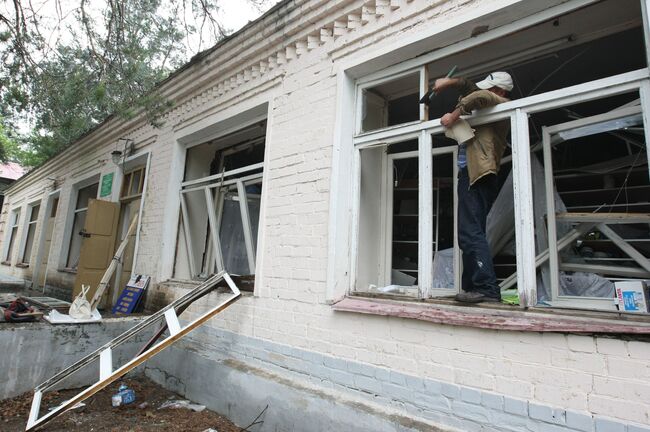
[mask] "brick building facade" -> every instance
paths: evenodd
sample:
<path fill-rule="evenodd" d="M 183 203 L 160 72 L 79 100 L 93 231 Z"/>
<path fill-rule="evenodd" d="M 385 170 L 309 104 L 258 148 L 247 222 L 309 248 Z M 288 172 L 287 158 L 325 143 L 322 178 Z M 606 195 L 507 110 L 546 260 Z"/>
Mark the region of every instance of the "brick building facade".
<path fill-rule="evenodd" d="M 537 129 L 577 120 L 558 112 L 568 107 L 583 119 L 611 112 L 642 132 L 630 139 L 633 174 L 640 165 L 646 174 L 635 187 L 647 187 L 648 177 L 645 122 L 650 94 L 646 0 L 606 1 L 578 0 L 372 0 L 284 0 L 259 19 L 197 57 L 158 86 L 160 93 L 175 102 L 161 127 L 152 127 L 143 116 L 128 120 L 113 117 L 7 189 L 2 218 L 2 273 L 23 278 L 53 294 L 70 297 L 75 278 L 76 224 L 85 212 L 79 198 L 87 191 L 95 198 L 119 202 L 139 171 L 142 179 L 133 191 L 138 200 L 129 213 L 140 215 L 130 266 L 123 271 L 152 276 L 148 307 L 167 303 L 217 268 L 254 276 L 254 290 L 188 338 L 149 362 L 145 372 L 161 383 L 244 424 L 269 404 L 262 430 L 297 430 L 630 431 L 650 430 L 650 321 L 644 316 L 617 314 L 612 298 L 593 300 L 555 294 L 539 301 L 542 283 L 536 275 L 535 183 L 531 162 Z M 443 299 L 458 291 L 458 263 L 450 286 L 435 285 L 433 266 L 443 244 L 456 255 L 454 206 L 444 209 L 443 189 L 454 173 L 455 147 L 440 141 L 440 115 L 454 102 L 452 95 L 427 107 L 416 104 L 428 83 L 457 63 L 460 75 L 477 78 L 498 68 L 512 68 L 521 93 L 508 105 L 476 114 L 477 122 L 508 118 L 512 120 L 512 153 L 500 182 L 514 185 L 511 262 L 522 307 L 508 309 L 464 308 Z M 412 199 L 398 198 L 398 183 L 414 174 Z M 191 319 L 215 299 L 209 296 L 180 318 Z M 615 66 L 597 54 L 607 49 L 621 57 Z M 602 100 L 601 104 L 581 112 L 581 104 Z M 117 165 L 110 158 L 114 150 L 122 152 Z M 392 211 L 398 199 L 408 212 Z M 416 244 L 410 253 L 397 243 Z M 632 138 L 644 144 L 636 152 Z M 401 218 L 418 217 L 409 226 Z M 376 289 L 397 285 L 396 291 Z M 555 172 L 574 168 L 568 163 Z M 51 235 L 44 233 L 51 218 Z"/>

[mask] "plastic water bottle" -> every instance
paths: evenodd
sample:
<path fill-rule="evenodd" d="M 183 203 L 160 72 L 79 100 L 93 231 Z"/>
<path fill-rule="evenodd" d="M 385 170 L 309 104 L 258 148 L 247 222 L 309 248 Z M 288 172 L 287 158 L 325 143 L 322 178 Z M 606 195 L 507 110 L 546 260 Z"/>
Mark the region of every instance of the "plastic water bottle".
<path fill-rule="evenodd" d="M 115 407 L 132 403 L 135 401 L 135 394 L 134 390 L 128 388 L 125 384 L 121 384 L 119 388 L 117 393 L 112 396 L 112 406 Z"/>

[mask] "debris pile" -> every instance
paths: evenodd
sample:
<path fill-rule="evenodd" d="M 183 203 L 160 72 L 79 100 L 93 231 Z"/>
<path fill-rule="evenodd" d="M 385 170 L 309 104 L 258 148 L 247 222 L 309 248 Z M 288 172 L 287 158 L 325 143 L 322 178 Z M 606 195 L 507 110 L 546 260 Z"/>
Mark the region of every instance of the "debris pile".
<path fill-rule="evenodd" d="M 241 432 L 241 428 L 235 425 L 226 418 L 205 408 L 198 413 L 190 409 L 157 409 L 168 401 L 182 401 L 181 397 L 157 385 L 144 376 L 139 375 L 113 384 L 85 401 L 85 406 L 69 411 L 51 422 L 45 429 L 49 432 L 87 432 L 91 430 L 114 431 L 134 431 L 201 432 L 212 429 L 221 432 Z M 4 432 L 20 432 L 24 431 L 33 395 L 29 392 L 17 397 L 0 402 L 0 429 Z M 111 402 L 112 396 L 118 392 L 121 385 L 125 385 L 134 391 L 136 399 L 134 403 L 113 407 Z M 78 392 L 78 390 L 50 391 L 44 395 L 43 406 L 55 406 Z"/>

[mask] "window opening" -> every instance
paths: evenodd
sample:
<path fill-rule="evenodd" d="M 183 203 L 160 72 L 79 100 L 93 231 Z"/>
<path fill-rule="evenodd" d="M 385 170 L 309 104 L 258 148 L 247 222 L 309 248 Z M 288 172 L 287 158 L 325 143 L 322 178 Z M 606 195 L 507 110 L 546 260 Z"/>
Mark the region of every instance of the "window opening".
<path fill-rule="evenodd" d="M 40 205 L 38 204 L 30 207 L 30 213 L 27 230 L 27 235 L 24 248 L 23 255 L 21 258 L 21 263 L 26 265 L 29 264 L 31 256 L 36 229 L 40 207 Z"/>
<path fill-rule="evenodd" d="M 124 177 L 120 194 L 120 200 L 132 200 L 141 197 L 144 187 L 144 176 L 145 166 L 140 166 L 124 174 Z"/>
<path fill-rule="evenodd" d="M 456 210 L 457 194 L 457 146 L 442 146 L 437 145 L 440 141 L 445 142 L 449 141 L 444 136 L 436 135 L 431 137 L 433 142 L 432 171 L 432 196 L 433 238 L 432 251 L 433 255 L 433 270 L 431 295 L 440 290 L 451 290 L 455 293 L 457 284 L 456 278 L 459 273 L 459 251 L 457 241 L 457 214 Z"/>
<path fill-rule="evenodd" d="M 386 80 L 379 84 L 361 88 L 361 123 L 360 132 L 366 132 L 401 124 L 420 120 L 419 96 L 420 90 L 420 71 L 405 74 L 393 79 Z"/>
<path fill-rule="evenodd" d="M 51 219 L 52 218 L 55 218 L 58 210 L 59 199 L 60 198 L 56 197 L 53 202 L 52 207 L 50 214 Z"/>
<path fill-rule="evenodd" d="M 183 238 L 178 245 L 175 271 L 176 277 L 203 278 L 214 272 L 225 270 L 252 282 L 255 271 L 255 266 L 265 146 L 266 122 L 261 122 L 228 135 L 188 149 L 186 161 L 185 178 L 181 192 L 181 234 Z M 252 289 L 252 283 L 248 284 L 243 281 L 243 289 Z"/>
<path fill-rule="evenodd" d="M 419 193 L 418 157 L 408 157 L 400 153 L 394 153 L 389 158 L 392 169 L 391 183 L 392 189 L 392 207 L 391 222 L 392 228 L 390 285 L 403 286 L 418 286 L 418 250 L 419 242 L 418 235 L 419 201 L 418 197 Z"/>
<path fill-rule="evenodd" d="M 538 236 L 557 239 L 549 244 L 549 262 L 542 267 L 542 274 L 549 272 L 537 295 L 557 306 L 578 306 L 591 308 L 616 310 L 614 299 L 614 282 L 650 277 L 650 205 L 647 200 L 650 193 L 644 128 L 639 93 L 628 94 L 581 104 L 561 110 L 577 119 L 542 127 L 543 145 L 544 177 L 548 190 L 539 211 L 555 217 L 547 217 L 545 228 L 542 216 L 536 216 Z M 582 115 L 613 106 L 619 107 L 592 115 Z"/>
<path fill-rule="evenodd" d="M 605 80 L 617 75 L 622 78 L 605 86 L 616 86 L 641 75 L 647 65 L 640 5 L 637 0 L 606 0 L 573 11 L 469 50 L 465 50 L 428 64 L 425 71 L 417 65 L 409 71 L 368 82 L 360 81 L 357 97 L 362 103 L 354 142 L 357 149 L 358 191 L 357 237 L 353 245 L 357 258 L 353 267 L 353 291 L 367 291 L 394 282 L 387 274 L 397 261 L 391 244 L 377 242 L 372 236 L 394 240 L 392 236 L 404 228 L 393 220 L 402 215 L 392 213 L 395 187 L 385 181 L 401 174 L 390 146 L 403 145 L 422 132 L 433 133 L 430 137 L 433 155 L 431 172 L 422 159 L 425 154 L 420 136 L 420 145 L 409 147 L 420 160 L 419 174 L 430 176 L 420 178 L 418 226 L 418 284 L 427 283 L 422 254 L 432 229 L 433 284 L 419 288 L 421 297 L 434 292 L 436 287 L 436 256 L 441 257 L 442 245 L 450 242 L 441 234 L 452 221 L 444 212 L 452 187 L 444 192 L 444 166 L 452 165 L 449 155 L 439 160 L 435 156 L 436 150 L 457 145 L 439 134 L 442 129 L 435 121 L 407 124 L 419 118 L 413 114 L 406 120 L 390 120 L 389 112 L 408 112 L 413 109 L 410 100 L 391 97 L 385 86 L 409 82 L 406 77 L 430 78 L 429 85 L 455 65 L 460 66 L 457 75 L 476 81 L 495 70 L 505 70 L 514 77 L 515 87 L 511 97 L 522 110 L 490 114 L 495 119 L 509 118 L 526 132 L 515 137 L 519 150 L 531 146 L 530 172 L 535 203 L 535 239 L 546 231 L 546 218 L 540 219 L 538 200 L 546 196 L 540 184 L 544 186 L 543 131 L 550 131 L 553 166 L 552 180 L 557 187 L 557 195 L 565 201 L 567 212 L 612 213 L 633 213 L 631 224 L 610 224 L 612 230 L 588 228 L 565 243 L 559 242 L 558 271 L 575 273 L 576 263 L 567 263 L 564 256 L 587 245 L 587 254 L 594 244 L 607 244 L 598 256 L 580 258 L 619 267 L 618 275 L 594 272 L 609 279 L 650 277 L 650 269 L 643 268 L 649 252 L 645 238 L 625 237 L 633 228 L 647 233 L 648 224 L 639 222 L 641 213 L 650 211 L 647 201 L 648 170 L 644 127 L 640 115 L 634 118 L 638 123 L 603 123 L 586 135 L 582 126 L 559 130 L 560 125 L 569 127 L 576 121 L 636 105 L 640 114 L 639 93 L 606 97 L 595 95 L 596 87 L 590 81 Z M 520 254 L 516 252 L 513 184 L 523 181 L 512 177 L 512 151 L 506 148 L 498 178 L 500 191 L 488 220 L 488 236 L 498 280 L 503 288 L 515 288 Z M 540 304 L 560 304 L 579 307 L 592 307 L 594 303 L 585 292 L 571 298 L 560 284 L 555 295 L 550 290 L 549 255 L 537 274 Z M 453 109 L 458 97 L 453 91 L 446 91 L 429 102 L 424 120 L 434 120 Z M 578 98 L 563 105 L 555 101 L 570 100 L 571 93 L 548 93 L 576 85 L 575 92 L 591 92 L 584 100 L 600 98 L 590 103 L 577 103 Z M 538 99 L 555 108 L 546 110 L 526 105 L 530 95 L 543 95 L 549 99 Z M 423 198 L 431 187 L 431 227 L 424 221 Z M 578 143 L 587 140 L 597 143 L 598 151 L 576 150 Z M 581 223 L 561 214 L 556 222 L 558 226 L 569 224 L 572 230 Z M 606 61 L 602 52 L 617 52 L 617 62 Z M 637 250 L 637 255 L 616 239 L 617 235 Z M 605 143 L 618 139 L 619 146 L 605 148 Z M 606 297 L 607 308 L 611 309 L 613 304 L 609 291 Z M 526 305 L 534 305 L 537 297 L 531 295 L 532 302 L 523 296 Z M 608 172 L 581 172 L 586 167 Z M 531 287 L 518 287 L 520 296 Z M 538 254 L 542 246 L 536 239 L 535 246 Z M 411 78 L 411 92 L 417 87 Z M 629 271 L 622 267 L 637 266 Z"/>
<path fill-rule="evenodd" d="M 73 221 L 69 247 L 66 262 L 66 268 L 76 270 L 79 262 L 80 253 L 83 236 L 83 231 L 85 223 L 89 200 L 97 197 L 99 183 L 95 183 L 79 189 L 77 193 L 77 197 L 75 207 L 73 214 Z"/>
<path fill-rule="evenodd" d="M 20 209 L 16 209 L 12 211 L 11 223 L 9 229 L 9 237 L 7 250 L 4 261 L 10 263 L 13 251 L 14 244 L 15 244 L 18 231 L 20 215 Z"/>

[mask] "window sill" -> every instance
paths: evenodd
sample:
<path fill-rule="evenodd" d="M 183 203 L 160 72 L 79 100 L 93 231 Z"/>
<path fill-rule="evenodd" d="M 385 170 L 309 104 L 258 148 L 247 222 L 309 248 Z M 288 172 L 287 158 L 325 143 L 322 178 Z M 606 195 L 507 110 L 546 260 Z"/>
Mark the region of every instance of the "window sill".
<path fill-rule="evenodd" d="M 249 275 L 239 276 L 231 275 L 232 280 L 242 293 L 246 292 L 253 293 L 254 291 L 255 275 Z M 172 278 L 165 282 L 177 283 L 189 285 L 193 286 L 201 283 L 206 279 L 176 279 Z M 217 286 L 226 286 L 224 282 Z"/>
<path fill-rule="evenodd" d="M 331 306 L 336 311 L 416 319 L 438 324 L 515 331 L 605 334 L 650 334 L 650 315 L 634 316 L 612 312 L 594 312 L 570 310 L 544 309 L 535 308 L 524 310 L 511 306 L 496 304 L 463 305 L 451 300 L 408 301 L 357 296 L 349 296 Z"/>
<path fill-rule="evenodd" d="M 17 262 L 16 267 L 21 268 L 27 268 L 29 267 L 29 263 L 18 263 Z"/>
<path fill-rule="evenodd" d="M 157 284 L 160 286 L 171 287 L 175 289 L 179 289 L 190 290 L 194 289 L 200 285 L 203 281 L 199 280 L 179 279 L 172 278 L 161 282 Z M 233 280 L 240 290 L 242 297 L 253 297 L 254 295 L 253 290 L 242 290 L 240 286 L 239 286 L 234 276 Z M 217 287 L 227 287 L 224 280 L 224 284 L 218 284 Z"/>
<path fill-rule="evenodd" d="M 7 266 L 11 266 L 11 262 L 7 261 L 3 261 L 1 262 L 0 263 L 2 265 Z"/>
<path fill-rule="evenodd" d="M 77 274 L 77 270 L 76 269 L 68 268 L 60 268 L 56 270 L 63 273 L 76 274 Z"/>

